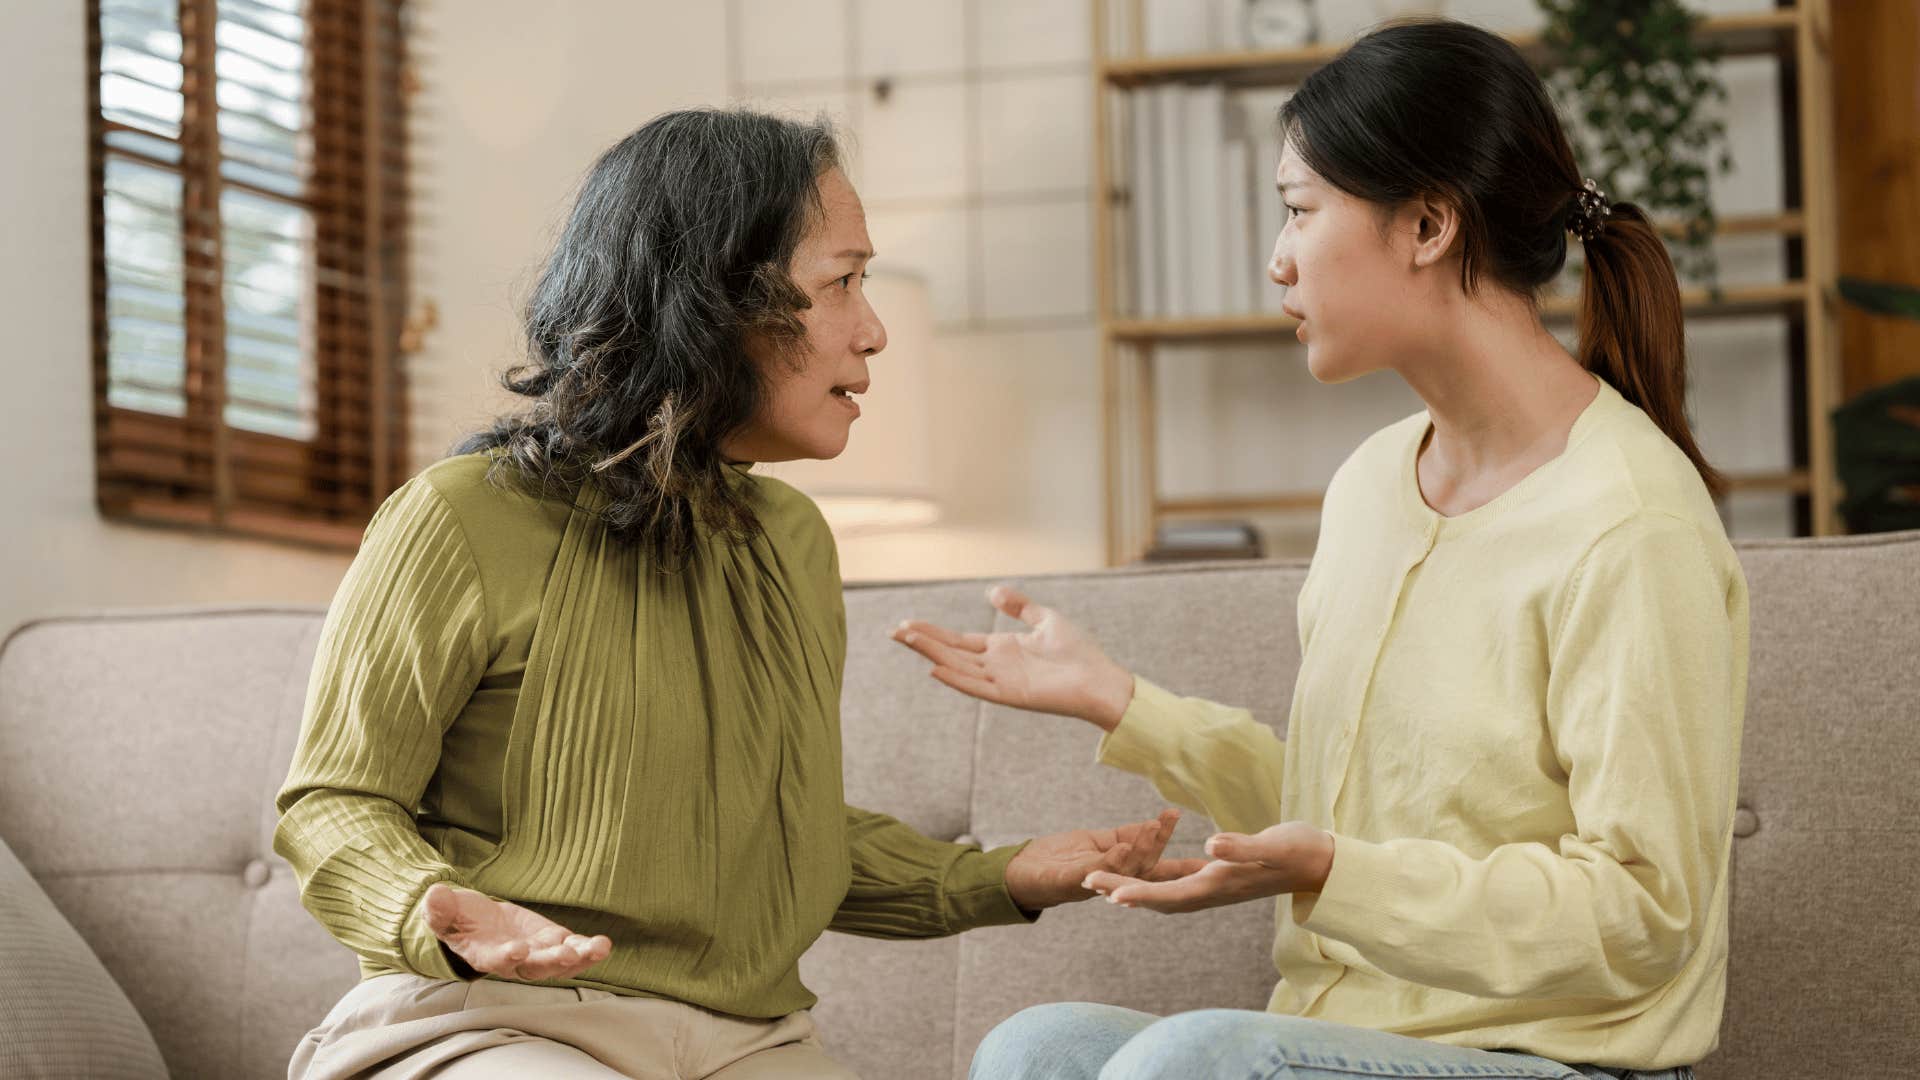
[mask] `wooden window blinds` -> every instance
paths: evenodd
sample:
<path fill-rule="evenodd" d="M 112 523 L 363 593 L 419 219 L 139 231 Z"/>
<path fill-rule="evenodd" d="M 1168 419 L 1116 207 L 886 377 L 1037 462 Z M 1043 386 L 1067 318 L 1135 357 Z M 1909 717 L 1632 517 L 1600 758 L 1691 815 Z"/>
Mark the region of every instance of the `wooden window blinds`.
<path fill-rule="evenodd" d="M 104 516 L 343 547 L 355 546 L 371 512 L 405 474 L 404 401 L 396 348 L 405 311 L 406 144 L 401 0 L 89 0 L 93 319 L 97 502 Z"/>

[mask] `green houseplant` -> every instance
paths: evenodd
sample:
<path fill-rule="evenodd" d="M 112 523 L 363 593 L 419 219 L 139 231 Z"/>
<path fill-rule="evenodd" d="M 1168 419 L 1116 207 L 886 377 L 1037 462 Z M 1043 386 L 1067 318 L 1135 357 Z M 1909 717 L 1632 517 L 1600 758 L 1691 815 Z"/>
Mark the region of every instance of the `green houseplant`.
<path fill-rule="evenodd" d="M 1717 293 L 1717 264 L 1711 243 L 1716 223 L 1709 190 L 1710 167 L 1723 173 L 1732 169 L 1724 123 L 1710 113 L 1710 103 L 1728 99 L 1717 69 L 1720 49 L 1697 41 L 1694 31 L 1701 17 L 1677 0 L 1537 0 L 1547 19 L 1542 36 L 1554 63 L 1545 80 L 1563 113 L 1572 121 L 1569 131 L 1580 166 L 1615 200 L 1632 201 L 1660 219 L 1677 223 L 1678 237 L 1672 253 L 1681 276 L 1703 281 Z"/>
<path fill-rule="evenodd" d="M 1866 391 L 1833 411 L 1836 466 L 1846 494 L 1840 508 L 1851 532 L 1861 533 L 1920 528 L 1920 375 Z M 1844 277 L 1837 283 L 1842 299 L 1868 313 L 1920 321 L 1920 287 Z"/>

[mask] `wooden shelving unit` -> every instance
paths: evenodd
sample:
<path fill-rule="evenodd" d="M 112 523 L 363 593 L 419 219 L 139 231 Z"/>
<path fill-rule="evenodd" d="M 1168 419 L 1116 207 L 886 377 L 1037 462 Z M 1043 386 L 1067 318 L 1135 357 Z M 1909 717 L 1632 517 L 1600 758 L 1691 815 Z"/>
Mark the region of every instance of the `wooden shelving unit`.
<path fill-rule="evenodd" d="M 1136 318 L 1122 294 L 1126 269 L 1119 257 L 1131 185 L 1116 164 L 1128 91 L 1172 81 L 1251 87 L 1295 85 L 1344 47 L 1325 43 L 1294 50 L 1164 56 L 1114 55 L 1108 43 L 1122 38 L 1136 51 L 1142 39 L 1140 0 L 1094 0 L 1096 190 L 1104 196 L 1096 208 L 1096 281 L 1102 340 L 1103 403 L 1109 563 L 1135 562 L 1145 551 L 1158 524 L 1168 519 L 1318 510 L 1320 492 L 1171 499 L 1157 492 L 1158 455 L 1154 384 L 1156 345 L 1289 338 L 1298 324 L 1288 317 L 1256 314 L 1198 319 Z M 1725 288 L 1715 297 L 1697 289 L 1682 292 L 1688 318 L 1706 320 L 1774 314 L 1787 316 L 1805 361 L 1801 408 L 1806 451 L 1792 471 L 1731 477 L 1733 490 L 1780 492 L 1808 498 L 1810 531 L 1821 536 L 1840 532 L 1829 415 L 1839 396 L 1837 303 L 1828 0 L 1802 0 L 1777 11 L 1704 19 L 1698 35 L 1733 56 L 1772 56 L 1782 60 L 1783 94 L 1791 94 L 1797 125 L 1788 133 L 1787 168 L 1799 178 L 1798 205 L 1778 214 L 1727 216 L 1718 222 L 1718 235 L 1773 235 L 1789 246 L 1789 265 L 1798 268 L 1793 281 Z M 1509 38 L 1543 68 L 1550 62 L 1536 34 L 1509 34 Z M 1574 297 L 1553 297 L 1544 306 L 1549 319 L 1568 320 L 1577 312 Z"/>

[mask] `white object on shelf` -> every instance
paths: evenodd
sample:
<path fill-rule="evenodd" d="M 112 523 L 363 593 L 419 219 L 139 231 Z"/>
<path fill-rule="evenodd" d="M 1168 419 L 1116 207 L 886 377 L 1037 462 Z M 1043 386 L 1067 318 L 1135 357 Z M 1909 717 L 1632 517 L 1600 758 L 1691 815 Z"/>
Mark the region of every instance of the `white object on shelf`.
<path fill-rule="evenodd" d="M 1275 176 L 1282 148 L 1277 114 L 1291 94 L 1291 89 L 1247 90 L 1239 96 L 1253 141 L 1252 187 L 1255 248 L 1260 276 L 1256 282 L 1257 311 L 1269 314 L 1281 315 L 1286 290 L 1266 279 L 1265 269 L 1277 239 L 1285 224 L 1286 212 L 1275 186 Z"/>
<path fill-rule="evenodd" d="M 1227 259 L 1220 204 L 1224 183 L 1222 175 L 1223 118 L 1225 99 L 1224 87 L 1217 84 L 1186 88 L 1184 101 L 1186 145 L 1184 161 L 1187 167 L 1186 239 L 1189 246 L 1190 302 L 1189 314 L 1203 318 L 1225 314 L 1226 302 L 1223 274 Z"/>
<path fill-rule="evenodd" d="M 1130 154 L 1132 173 L 1129 208 L 1132 237 L 1131 256 L 1135 280 L 1134 313 L 1142 317 L 1154 317 L 1166 313 L 1166 260 L 1161 240 L 1163 207 L 1160 175 L 1165 164 L 1160 137 L 1160 109 L 1152 91 L 1134 92 L 1128 99 L 1129 114 L 1132 125 Z"/>
<path fill-rule="evenodd" d="M 1162 163 L 1158 220 L 1161 229 L 1162 245 L 1161 283 L 1162 314 L 1168 317 L 1183 317 L 1193 314 L 1192 267 L 1193 244 L 1186 225 L 1189 212 L 1188 171 L 1184 164 L 1191 143 L 1185 136 L 1186 123 L 1185 88 L 1175 82 L 1151 90 L 1158 113 L 1156 153 Z"/>
<path fill-rule="evenodd" d="M 1255 286 L 1258 263 L 1254 256 L 1255 245 L 1252 220 L 1250 143 L 1244 136 L 1227 139 L 1220 152 L 1223 177 L 1220 217 L 1223 239 L 1226 308 L 1230 314 L 1246 314 L 1255 311 Z"/>

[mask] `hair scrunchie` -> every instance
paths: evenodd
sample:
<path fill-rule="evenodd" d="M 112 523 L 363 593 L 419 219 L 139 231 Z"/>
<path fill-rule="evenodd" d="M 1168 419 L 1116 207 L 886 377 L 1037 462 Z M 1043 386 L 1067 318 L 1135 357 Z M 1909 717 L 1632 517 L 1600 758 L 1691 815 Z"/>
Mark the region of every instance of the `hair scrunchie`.
<path fill-rule="evenodd" d="M 1585 242 L 1589 242 L 1599 235 L 1612 212 L 1609 200 L 1593 179 L 1587 178 L 1582 188 L 1576 190 L 1575 197 L 1576 202 L 1568 222 L 1567 230 Z"/>

